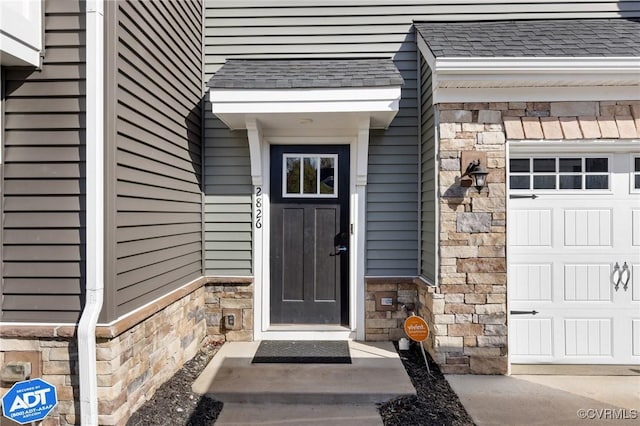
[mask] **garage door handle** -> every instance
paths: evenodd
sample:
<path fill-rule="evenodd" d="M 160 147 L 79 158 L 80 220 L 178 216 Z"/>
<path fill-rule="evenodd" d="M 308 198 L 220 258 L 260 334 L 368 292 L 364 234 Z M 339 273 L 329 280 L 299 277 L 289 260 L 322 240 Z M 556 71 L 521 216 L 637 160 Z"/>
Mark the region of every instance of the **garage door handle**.
<path fill-rule="evenodd" d="M 527 311 L 512 310 L 510 313 L 512 315 L 535 315 L 539 313 L 535 310 Z"/>
<path fill-rule="evenodd" d="M 622 274 L 623 274 L 618 263 L 619 262 L 616 262 L 613 269 L 612 275 L 612 279 L 614 286 L 614 291 L 618 291 L 620 284 L 622 280 Z"/>
<path fill-rule="evenodd" d="M 520 195 L 512 194 L 508 197 L 511 199 L 525 199 L 527 198 L 534 199 L 538 198 L 538 196 L 534 194 L 528 195 Z"/>
<path fill-rule="evenodd" d="M 622 280 L 622 278 L 626 273 L 626 279 L 624 280 L 623 287 L 624 290 L 627 291 L 629 282 L 631 277 L 631 272 L 627 262 L 624 262 L 622 269 L 622 271 L 620 274 L 620 280 Z"/>

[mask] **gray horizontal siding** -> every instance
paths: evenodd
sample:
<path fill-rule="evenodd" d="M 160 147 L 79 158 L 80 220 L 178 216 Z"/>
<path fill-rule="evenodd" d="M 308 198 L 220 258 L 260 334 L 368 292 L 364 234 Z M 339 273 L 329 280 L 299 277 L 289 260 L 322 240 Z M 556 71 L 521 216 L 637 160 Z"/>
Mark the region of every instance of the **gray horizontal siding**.
<path fill-rule="evenodd" d="M 42 70 L 37 72 L 7 68 L 3 84 L 6 94 L 3 106 L 4 121 L 3 146 L 3 207 L 4 216 L 2 234 L 2 302 L 1 321 L 74 322 L 78 320 L 83 300 L 82 291 L 84 284 L 85 201 L 84 196 L 84 80 L 85 76 L 84 55 L 84 7 L 76 2 L 50 0 L 45 3 L 45 54 Z"/>
<path fill-rule="evenodd" d="M 567 1 L 521 0 L 484 2 L 456 1 L 427 2 L 417 0 L 207 0 L 205 28 L 205 81 L 215 73 L 226 60 L 234 58 L 355 57 L 392 57 L 405 78 L 400 111 L 388 131 L 372 131 L 369 156 L 370 170 L 367 199 L 367 275 L 415 275 L 433 267 L 422 263 L 425 253 L 418 255 L 418 240 L 423 248 L 430 235 L 418 235 L 418 154 L 419 146 L 417 130 L 418 112 L 416 78 L 416 52 L 411 25 L 414 20 L 456 20 L 591 17 L 615 17 L 623 14 L 640 16 L 640 1 L 603 1 L 583 0 Z M 205 126 L 205 189 L 207 207 L 219 204 L 219 211 L 208 214 L 206 224 L 207 274 L 250 275 L 251 222 L 244 220 L 250 207 L 251 193 L 249 150 L 245 132 L 231 132 L 209 112 L 212 108 L 207 104 Z M 242 243 L 230 248 L 228 241 Z M 422 227 L 425 220 L 434 220 L 422 216 Z"/>
<path fill-rule="evenodd" d="M 436 174 L 435 123 L 432 93 L 432 76 L 431 71 L 424 59 L 420 56 L 421 86 L 421 215 L 421 233 L 420 274 L 435 284 L 437 274 L 436 267 L 437 248 L 436 219 L 436 202 L 437 198 L 436 187 Z"/>
<path fill-rule="evenodd" d="M 113 320 L 202 275 L 201 110 L 202 85 L 201 44 L 202 10 L 200 2 L 123 2 L 108 3 L 111 29 L 118 43 L 110 46 L 115 50 L 112 75 L 113 83 L 109 147 L 110 155 L 108 197 L 113 200 L 107 219 L 107 228 L 116 231 L 109 234 L 107 282 L 114 284 L 108 292 L 103 321 Z"/>

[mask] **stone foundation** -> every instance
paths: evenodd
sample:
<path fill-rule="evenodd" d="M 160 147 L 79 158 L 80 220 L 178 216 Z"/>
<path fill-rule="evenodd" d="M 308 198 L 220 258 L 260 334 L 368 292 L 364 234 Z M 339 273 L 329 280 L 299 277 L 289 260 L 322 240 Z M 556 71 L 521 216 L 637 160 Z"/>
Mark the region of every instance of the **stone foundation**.
<path fill-rule="evenodd" d="M 207 329 L 207 335 L 212 339 L 219 342 L 230 341 L 252 341 L 254 317 L 253 312 L 253 285 L 251 280 L 239 279 L 234 281 L 229 279 L 224 282 L 214 283 L 205 287 L 205 309 Z M 236 325 L 228 328 L 223 317 L 233 313 L 236 317 Z"/>
<path fill-rule="evenodd" d="M 99 326 L 96 331 L 96 347 L 99 415 L 99 424 L 104 425 L 124 425 L 131 414 L 150 398 L 158 388 L 195 355 L 206 336 L 207 328 L 205 313 L 205 294 L 204 279 L 187 286 L 149 307 L 157 312 L 141 310 L 111 326 Z M 0 362 L 4 365 L 5 361 L 28 360 L 32 362 L 32 378 L 39 377 L 55 385 L 58 393 L 58 405 L 41 424 L 45 426 L 54 425 L 73 425 L 80 424 L 78 376 L 78 359 L 75 333 L 75 327 L 40 326 L 36 327 L 3 327 L 0 343 Z M 3 382 L 2 393 L 6 392 L 12 384 Z"/>
<path fill-rule="evenodd" d="M 114 338 L 100 338 L 97 342 L 99 421 L 101 425 L 123 425 L 132 413 L 153 396 L 158 387 L 175 374 L 187 360 L 191 359 L 197 352 L 206 334 L 206 326 L 204 308 L 205 289 L 201 287 L 189 295 L 173 303 L 161 311 Z"/>
<path fill-rule="evenodd" d="M 403 325 L 407 315 L 407 310 L 402 306 L 407 305 L 417 306 L 417 292 L 416 285 L 412 279 L 406 280 L 380 279 L 366 279 L 365 336 L 365 341 L 395 341 L 405 336 Z M 382 304 L 388 300 L 392 300 L 392 305 Z"/>

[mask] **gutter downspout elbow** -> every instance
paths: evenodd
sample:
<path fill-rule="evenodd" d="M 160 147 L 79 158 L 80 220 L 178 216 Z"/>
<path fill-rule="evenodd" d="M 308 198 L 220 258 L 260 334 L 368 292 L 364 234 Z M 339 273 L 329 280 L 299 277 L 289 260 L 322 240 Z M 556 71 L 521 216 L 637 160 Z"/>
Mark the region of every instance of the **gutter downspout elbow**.
<path fill-rule="evenodd" d="M 86 426 L 98 426 L 97 368 L 95 331 L 98 318 L 102 308 L 104 293 L 104 115 L 103 111 L 104 93 L 104 0 L 87 0 L 86 7 L 86 137 L 85 143 L 86 153 L 86 259 L 85 305 L 78 326 L 77 337 L 78 343 L 80 402 L 81 425 Z"/>

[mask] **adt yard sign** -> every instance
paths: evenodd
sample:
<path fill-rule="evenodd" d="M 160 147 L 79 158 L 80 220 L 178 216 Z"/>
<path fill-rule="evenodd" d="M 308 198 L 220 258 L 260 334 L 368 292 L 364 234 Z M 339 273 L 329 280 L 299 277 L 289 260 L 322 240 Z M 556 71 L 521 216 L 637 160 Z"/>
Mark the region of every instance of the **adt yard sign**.
<path fill-rule="evenodd" d="M 57 404 L 57 400 L 56 387 L 41 379 L 37 378 L 29 380 L 15 383 L 12 387 L 2 398 L 3 415 L 8 418 L 20 424 L 25 424 L 44 419 Z"/>

